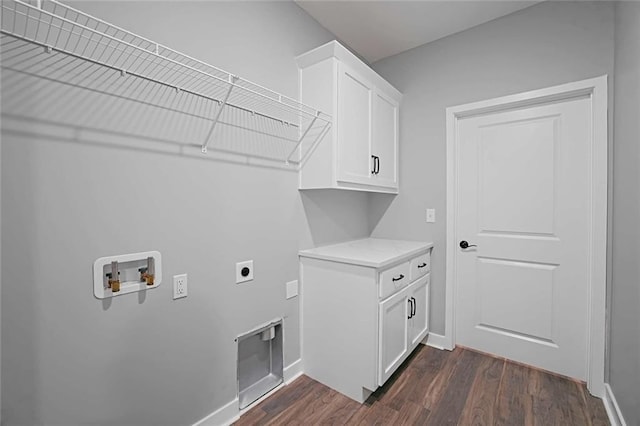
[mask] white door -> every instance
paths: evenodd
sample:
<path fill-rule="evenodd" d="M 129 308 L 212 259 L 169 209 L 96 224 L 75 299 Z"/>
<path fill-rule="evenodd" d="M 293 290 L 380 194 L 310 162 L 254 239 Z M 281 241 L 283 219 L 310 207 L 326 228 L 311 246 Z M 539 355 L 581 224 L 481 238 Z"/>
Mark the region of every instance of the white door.
<path fill-rule="evenodd" d="M 423 340 L 427 333 L 428 329 L 429 288 L 430 275 L 426 275 L 410 286 L 410 290 L 409 297 L 411 302 L 408 307 L 413 310 L 410 312 L 409 329 L 409 344 L 411 348 L 415 347 L 419 342 Z"/>
<path fill-rule="evenodd" d="M 339 64 L 338 91 L 338 137 L 337 180 L 354 183 L 371 184 L 370 180 L 373 163 L 371 155 L 372 109 L 373 87 L 368 81 L 344 64 Z"/>
<path fill-rule="evenodd" d="M 493 113 L 460 119 L 458 130 L 458 172 L 457 243 L 463 240 L 478 247 L 456 248 L 457 279 L 456 302 L 456 343 L 582 380 L 587 378 L 587 350 L 589 273 L 590 201 L 591 104 L 587 97 L 548 104 Z"/>
<path fill-rule="evenodd" d="M 374 185 L 390 187 L 394 188 L 398 186 L 397 175 L 398 128 L 399 104 L 379 91 L 375 91 L 373 105 L 373 143 L 371 152 L 374 157 L 374 163 L 373 167 L 374 173 L 372 178 Z"/>
<path fill-rule="evenodd" d="M 408 350 L 408 332 L 409 300 L 407 296 L 410 288 L 406 288 L 380 304 L 379 321 L 380 343 L 379 364 L 379 385 L 381 386 L 393 373 L 406 357 Z"/>

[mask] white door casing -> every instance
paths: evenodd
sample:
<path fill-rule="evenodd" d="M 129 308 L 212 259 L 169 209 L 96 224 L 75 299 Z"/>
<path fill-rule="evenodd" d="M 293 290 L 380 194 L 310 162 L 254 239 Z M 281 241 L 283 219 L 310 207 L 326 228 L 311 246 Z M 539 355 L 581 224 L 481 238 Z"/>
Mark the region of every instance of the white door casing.
<path fill-rule="evenodd" d="M 447 109 L 447 269 L 445 345 L 449 349 L 458 343 L 585 380 L 592 394 L 602 396 L 604 389 L 604 357 L 607 178 L 606 81 L 603 77 Z M 457 246 L 461 239 L 480 247 L 462 250 Z"/>

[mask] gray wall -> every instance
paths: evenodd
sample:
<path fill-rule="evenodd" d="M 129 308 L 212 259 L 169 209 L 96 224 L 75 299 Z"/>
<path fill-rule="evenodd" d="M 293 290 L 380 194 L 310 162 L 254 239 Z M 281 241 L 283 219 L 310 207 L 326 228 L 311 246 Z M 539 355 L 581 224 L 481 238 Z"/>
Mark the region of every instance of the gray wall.
<path fill-rule="evenodd" d="M 640 237 L 638 222 L 640 215 L 640 67 L 640 2 L 617 2 L 616 7 L 615 96 L 614 149 L 613 268 L 613 282 L 611 293 L 609 372 L 609 382 L 628 425 L 640 425 L 640 261 L 640 251 L 638 244 Z"/>
<path fill-rule="evenodd" d="M 285 316 L 285 366 L 299 359 L 298 299 L 285 300 L 285 282 L 298 278 L 297 250 L 314 245 L 369 236 L 366 194 L 325 191 L 298 193 L 296 172 L 138 150 L 43 137 L 24 137 L 2 132 L 2 269 L 2 392 L 6 425 L 109 425 L 190 425 L 233 399 L 236 394 L 236 335 L 274 318 Z M 295 98 L 298 80 L 295 56 L 334 38 L 292 2 L 81 2 L 76 7 L 135 32 Z M 156 249 L 162 252 L 164 281 L 158 289 L 142 294 L 123 295 L 105 303 L 92 296 L 92 264 L 97 257 Z M 253 258 L 256 278 L 251 284 L 235 285 L 235 262 Z M 172 301 L 172 275 L 189 273 L 189 297 Z M 110 205 L 107 197 L 113 192 L 121 209 Z"/>
<path fill-rule="evenodd" d="M 432 268 L 432 308 L 431 321 L 435 333 L 444 334 L 445 281 L 446 149 L 445 108 L 457 105 L 612 73 L 614 44 L 614 7 L 612 3 L 568 2 L 544 2 L 507 16 L 378 62 L 372 66 L 404 94 L 401 113 L 400 195 L 395 198 L 373 195 L 370 200 L 371 222 L 374 236 L 434 241 L 435 245 Z M 437 222 L 433 224 L 424 223 L 426 207 L 435 208 Z"/>

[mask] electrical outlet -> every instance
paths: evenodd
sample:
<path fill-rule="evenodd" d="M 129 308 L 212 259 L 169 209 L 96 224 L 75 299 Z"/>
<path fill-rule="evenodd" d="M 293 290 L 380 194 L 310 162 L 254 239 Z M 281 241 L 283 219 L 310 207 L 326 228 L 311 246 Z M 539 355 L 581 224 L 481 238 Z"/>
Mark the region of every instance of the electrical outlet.
<path fill-rule="evenodd" d="M 236 284 L 237 284 L 253 280 L 254 276 L 253 260 L 247 260 L 249 261 L 240 262 L 236 263 Z"/>
<path fill-rule="evenodd" d="M 427 209 L 426 212 L 426 222 L 430 223 L 434 223 L 435 221 L 435 209 Z"/>
<path fill-rule="evenodd" d="M 177 275 L 173 276 L 173 299 L 183 298 L 187 296 L 187 274 Z"/>

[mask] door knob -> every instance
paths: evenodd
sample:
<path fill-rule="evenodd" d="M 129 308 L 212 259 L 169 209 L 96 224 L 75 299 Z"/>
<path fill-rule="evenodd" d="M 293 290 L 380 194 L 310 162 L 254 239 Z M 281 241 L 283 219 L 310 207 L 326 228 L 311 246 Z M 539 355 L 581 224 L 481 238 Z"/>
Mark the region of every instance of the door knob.
<path fill-rule="evenodd" d="M 477 247 L 477 245 L 473 244 L 469 244 L 467 241 L 463 240 L 461 241 L 460 241 L 459 245 L 462 249 L 466 249 L 470 247 Z"/>

